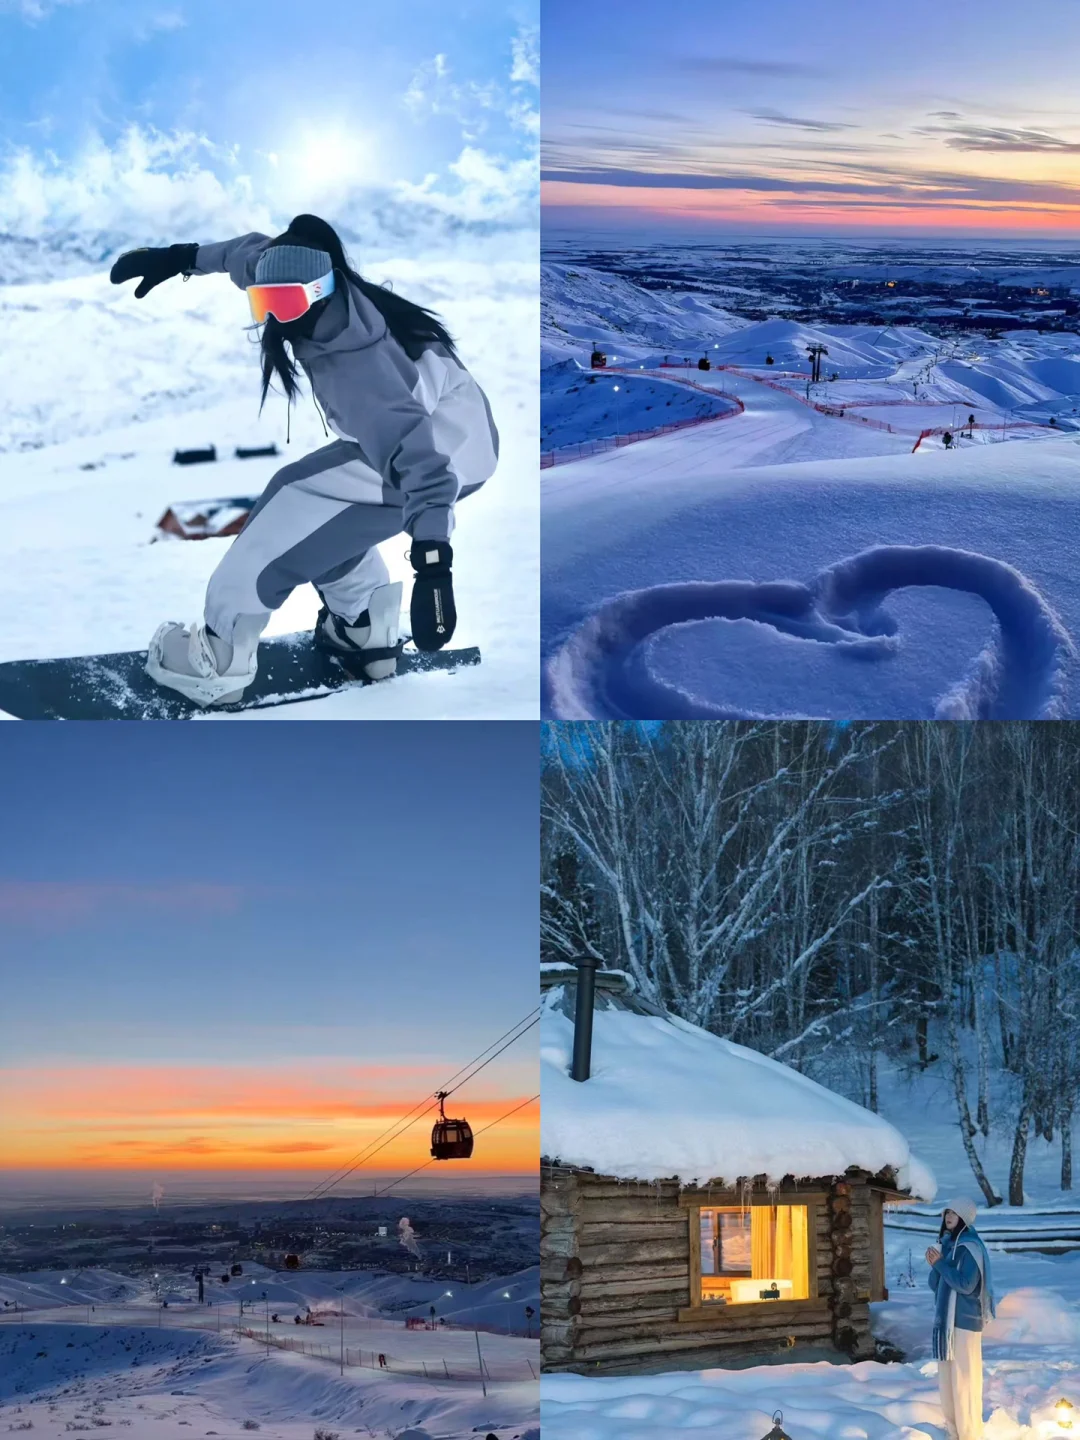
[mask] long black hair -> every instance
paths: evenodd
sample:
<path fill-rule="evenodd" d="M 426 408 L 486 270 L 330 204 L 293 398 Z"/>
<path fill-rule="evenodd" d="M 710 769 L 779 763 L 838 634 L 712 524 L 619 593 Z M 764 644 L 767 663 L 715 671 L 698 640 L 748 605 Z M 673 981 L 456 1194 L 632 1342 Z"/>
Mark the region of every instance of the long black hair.
<path fill-rule="evenodd" d="M 285 233 L 271 241 L 272 245 L 288 244 L 323 250 L 330 255 L 335 272 L 361 292 L 382 315 L 392 336 L 412 359 L 416 359 L 429 344 L 440 343 L 452 354 L 456 353 L 453 339 L 436 314 L 397 295 L 385 286 L 377 286 L 365 280 L 348 262 L 341 240 L 334 228 L 319 217 L 307 214 L 294 217 Z M 285 342 L 310 335 L 319 314 L 328 301 L 319 301 L 300 320 L 283 324 L 271 315 L 267 316 L 260 339 L 262 379 L 260 410 L 265 401 L 272 378 L 276 374 L 290 404 L 299 390 L 297 365 Z"/>

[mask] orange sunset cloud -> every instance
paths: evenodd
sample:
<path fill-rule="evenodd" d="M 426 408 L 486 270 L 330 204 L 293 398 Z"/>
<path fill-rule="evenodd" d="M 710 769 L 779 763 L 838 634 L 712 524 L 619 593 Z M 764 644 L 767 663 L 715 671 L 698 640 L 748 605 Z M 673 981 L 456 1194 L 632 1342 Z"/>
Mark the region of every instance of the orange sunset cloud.
<path fill-rule="evenodd" d="M 332 1170 L 365 1148 L 434 1090 L 441 1077 L 433 1067 L 360 1066 L 315 1060 L 263 1068 L 248 1064 L 23 1066 L 0 1069 L 0 1152 L 8 1169 L 144 1168 L 155 1166 L 192 1170 L 204 1168 L 257 1169 L 272 1161 L 280 1168 Z M 491 1173 L 530 1173 L 538 1164 L 538 1102 L 532 1101 L 478 1140 L 474 1165 Z M 530 1076 L 524 1068 L 514 1072 L 515 1091 L 500 1094 L 470 1086 L 450 1104 L 452 1113 L 464 1113 L 478 1132 L 527 1099 Z M 412 1126 L 372 1157 L 371 1170 L 409 1169 L 428 1159 L 428 1138 L 435 1109 L 433 1101 Z"/>

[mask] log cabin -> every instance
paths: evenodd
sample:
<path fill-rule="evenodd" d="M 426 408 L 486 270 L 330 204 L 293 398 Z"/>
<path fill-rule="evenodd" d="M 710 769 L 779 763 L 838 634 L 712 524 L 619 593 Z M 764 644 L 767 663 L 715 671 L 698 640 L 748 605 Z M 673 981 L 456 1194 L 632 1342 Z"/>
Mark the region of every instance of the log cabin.
<path fill-rule="evenodd" d="M 892 1124 L 790 1068 L 680 1020 L 641 997 L 627 974 L 549 962 L 542 967 L 541 1244 L 542 1370 L 619 1374 L 758 1364 L 779 1360 L 861 1360 L 883 1354 L 870 1329 L 870 1303 L 885 1298 L 884 1205 L 932 1198 L 936 1182 Z"/>

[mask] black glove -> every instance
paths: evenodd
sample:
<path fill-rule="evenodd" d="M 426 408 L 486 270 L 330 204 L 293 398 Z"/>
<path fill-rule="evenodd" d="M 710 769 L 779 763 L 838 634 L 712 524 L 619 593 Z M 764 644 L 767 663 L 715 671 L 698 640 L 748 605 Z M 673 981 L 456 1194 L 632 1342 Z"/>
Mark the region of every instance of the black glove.
<path fill-rule="evenodd" d="M 453 554 L 450 544 L 444 541 L 414 541 L 409 554 L 416 576 L 412 593 L 410 612 L 413 640 L 420 651 L 437 651 L 450 642 L 456 626 L 456 612 L 453 594 L 451 572 Z"/>
<path fill-rule="evenodd" d="M 155 286 L 172 277 L 192 270 L 196 262 L 198 244 L 175 244 L 165 248 L 141 248 L 123 254 L 115 263 L 110 272 L 110 279 L 113 284 L 119 284 L 138 276 L 143 277 L 134 293 L 136 299 L 144 298 Z"/>

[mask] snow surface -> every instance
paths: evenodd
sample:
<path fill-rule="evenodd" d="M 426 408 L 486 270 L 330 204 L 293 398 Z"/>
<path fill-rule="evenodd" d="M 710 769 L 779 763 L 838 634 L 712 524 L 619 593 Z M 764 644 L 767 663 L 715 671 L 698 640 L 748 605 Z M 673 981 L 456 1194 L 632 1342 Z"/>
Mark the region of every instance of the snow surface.
<path fill-rule="evenodd" d="M 186 500 L 258 494 L 279 466 L 327 443 L 307 389 L 293 412 L 291 444 L 286 447 L 285 402 L 274 395 L 258 417 L 258 366 L 243 295 L 222 275 L 164 284 L 142 302 L 109 282 L 107 257 L 98 270 L 35 283 L 0 284 L 0 316 L 11 352 L 21 356 L 0 397 L 0 660 L 143 649 L 160 620 L 199 617 L 205 585 L 228 540 L 154 542 L 154 525 L 168 505 Z M 481 646 L 484 664 L 471 671 L 417 676 L 245 715 L 241 718 L 533 718 L 537 712 L 538 499 L 535 476 L 539 421 L 536 389 L 537 263 L 529 258 L 490 260 L 480 253 L 472 261 L 444 255 L 370 265 L 370 279 L 391 279 L 399 292 L 442 313 L 489 400 L 502 438 L 499 469 L 483 489 L 460 504 L 453 541 L 459 625 L 454 644 Z M 268 635 L 311 628 L 320 602 L 312 587 L 301 587 L 271 619 Z M 406 581 L 405 620 L 411 579 L 406 536 L 381 547 L 393 578 Z M 225 458 L 213 465 L 173 466 L 173 449 L 209 443 Z M 274 442 L 281 452 L 276 459 L 233 460 L 233 447 Z M 519 255 L 528 257 L 529 244 L 514 242 Z"/>
<path fill-rule="evenodd" d="M 285 1273 L 248 1261 L 243 1275 L 223 1285 L 215 1273 L 205 1278 L 203 1295 L 211 1306 L 221 1305 L 234 1314 L 240 1300 L 265 1296 L 287 1316 L 328 1305 L 336 1311 L 344 1295 L 348 1316 L 385 1319 L 387 1325 L 400 1326 L 405 1315 L 428 1319 L 431 1305 L 448 1324 L 525 1335 L 525 1306 L 539 1307 L 539 1267 L 532 1267 L 517 1274 L 464 1284 L 390 1272 L 305 1270 Z M 147 1284 L 107 1269 L 92 1268 L 79 1270 L 52 1270 L 0 1276 L 0 1315 L 11 1306 L 40 1315 L 55 1307 L 91 1306 L 115 1316 L 131 1305 L 147 1306 L 156 1303 Z M 197 1284 L 189 1274 L 169 1275 L 167 1299 L 189 1309 L 178 1312 L 180 1318 L 205 1315 L 197 1303 Z"/>
<path fill-rule="evenodd" d="M 891 1166 L 901 1188 L 929 1201 L 937 1191 L 934 1176 L 913 1156 L 903 1135 L 884 1119 L 764 1055 L 724 1040 L 675 1017 L 662 1018 L 612 1008 L 595 1011 L 591 1078 L 582 1084 L 569 1079 L 574 1022 L 558 1008 L 558 989 L 546 996 L 541 1024 L 541 1154 L 564 1164 L 585 1166 L 619 1179 L 648 1181 L 677 1176 L 685 1185 L 766 1175 L 770 1181 L 843 1174 L 849 1167 L 862 1167 L 874 1175 Z"/>
<path fill-rule="evenodd" d="M 507 1323 L 519 1324 L 526 1304 L 538 1308 L 538 1268 L 468 1286 L 370 1272 L 304 1272 L 293 1276 L 246 1264 L 244 1276 L 227 1286 L 209 1278 L 206 1305 L 197 1304 L 190 1276 L 170 1274 L 163 1282 L 170 1306 L 161 1310 L 146 1284 L 105 1270 L 39 1272 L 0 1279 L 0 1299 L 39 1306 L 31 1315 L 0 1314 L 0 1430 L 32 1424 L 34 1432 L 50 1436 L 107 1425 L 143 1433 L 152 1419 L 155 1436 L 179 1436 L 183 1430 L 237 1437 L 255 1427 L 276 1440 L 310 1440 L 314 1425 L 377 1437 L 396 1437 L 417 1428 L 416 1440 L 450 1440 L 479 1432 L 537 1440 L 539 1341 L 505 1331 Z M 448 1322 L 448 1328 L 408 1330 L 405 1315 L 427 1315 L 431 1303 Z M 252 1292 L 242 1322 L 253 1334 L 237 1336 L 238 1300 Z M 322 1325 L 294 1325 L 292 1316 L 310 1307 Z M 478 1375 L 478 1343 L 489 1379 L 485 1398 Z M 280 1322 L 269 1324 L 271 1344 L 260 1342 L 270 1310 L 280 1313 Z M 343 1302 L 344 1347 L 351 1361 L 339 1375 Z M 376 1367 L 379 1353 L 387 1357 L 387 1371 Z"/>
<path fill-rule="evenodd" d="M 670 380 L 623 374 L 599 374 L 585 369 L 571 360 L 562 365 L 545 367 L 541 372 L 541 448 L 545 451 L 591 439 L 617 437 L 635 431 L 729 414 L 732 407 L 721 398 Z"/>
<path fill-rule="evenodd" d="M 681 308 L 670 292 L 661 297 L 619 281 L 610 303 L 626 335 L 624 362 L 677 385 L 681 371 L 655 369 L 662 358 L 649 334 L 677 311 L 698 325 L 712 357 L 740 369 L 693 373 L 693 382 L 737 395 L 744 414 L 549 469 L 542 479 L 544 712 L 554 718 L 1050 718 L 1080 714 L 1080 689 L 1074 657 L 1080 624 L 1080 440 L 1046 426 L 1051 415 L 1068 424 L 1080 405 L 1080 336 L 1023 332 L 994 343 L 980 336 L 947 343 L 910 328 L 804 327 L 783 319 L 735 326 Z M 572 335 L 583 269 L 570 287 L 561 266 L 545 266 L 543 354 L 548 362 L 587 361 L 587 348 Z M 816 386 L 813 398 L 845 414 L 822 414 L 805 403 L 806 344 L 821 338 L 842 379 Z M 958 428 L 974 412 L 979 428 L 951 452 L 933 435 L 914 448 L 922 429 Z M 611 277 L 589 277 L 587 304 L 600 314 Z M 843 572 L 860 582 L 837 606 L 836 579 Z M 573 434 L 565 405 L 557 417 L 563 439 Z M 859 421 L 863 415 L 894 427 L 891 433 Z"/>
<path fill-rule="evenodd" d="M 73 1430 L 130 1429 L 135 1438 L 150 1434 L 165 1440 L 182 1440 L 182 1436 L 214 1434 L 234 1440 L 256 1429 L 269 1440 L 311 1440 L 314 1426 L 339 1435 L 348 1432 L 382 1440 L 408 1435 L 416 1440 L 458 1440 L 493 1430 L 501 1439 L 538 1440 L 536 1381 L 490 1385 L 484 1398 L 479 1384 L 436 1383 L 353 1367 L 341 1375 L 332 1363 L 263 1346 L 253 1339 L 162 1328 L 51 1324 L 0 1325 L 0 1426 L 48 1437 L 65 1436 Z"/>

